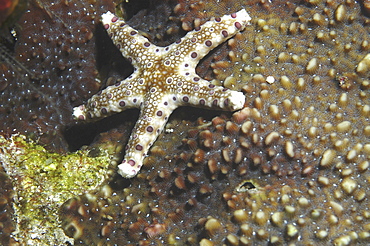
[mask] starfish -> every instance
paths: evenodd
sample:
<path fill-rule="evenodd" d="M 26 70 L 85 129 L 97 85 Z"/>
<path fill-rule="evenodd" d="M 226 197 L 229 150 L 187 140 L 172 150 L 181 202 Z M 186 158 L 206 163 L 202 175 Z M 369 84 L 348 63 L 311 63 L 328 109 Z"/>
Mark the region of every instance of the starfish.
<path fill-rule="evenodd" d="M 150 148 L 164 128 L 171 113 L 179 106 L 191 106 L 234 111 L 244 108 L 245 98 L 243 93 L 216 86 L 201 78 L 196 74 L 195 69 L 200 60 L 210 51 L 245 28 L 251 19 L 246 11 L 243 9 L 235 13 L 212 19 L 194 30 L 189 32 L 182 38 L 176 42 L 166 47 L 159 47 L 151 43 L 136 30 L 127 25 L 124 20 L 109 12 L 102 15 L 102 22 L 113 42 L 121 52 L 134 66 L 134 71 L 132 75 L 114 85 L 108 87 L 88 100 L 86 104 L 74 108 L 73 116 L 79 120 L 88 120 L 94 118 L 101 118 L 131 108 L 140 108 L 141 112 L 126 147 L 126 153 L 122 163 L 118 165 L 118 173 L 126 178 L 132 178 L 138 173 Z"/>

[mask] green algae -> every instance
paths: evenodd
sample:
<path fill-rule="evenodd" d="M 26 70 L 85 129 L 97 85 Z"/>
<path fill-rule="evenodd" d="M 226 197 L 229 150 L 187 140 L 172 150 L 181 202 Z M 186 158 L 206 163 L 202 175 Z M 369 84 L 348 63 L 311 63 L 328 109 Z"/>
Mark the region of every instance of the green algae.
<path fill-rule="evenodd" d="M 110 155 L 106 152 L 101 151 L 98 157 L 89 157 L 89 150 L 82 150 L 66 155 L 62 155 L 48 152 L 41 146 L 21 135 L 14 135 L 7 139 L 0 135 L 0 161 L 7 173 L 11 177 L 15 193 L 13 205 L 15 212 L 13 218 L 17 225 L 16 229 L 12 235 L 15 240 L 28 245 L 58 245 L 63 244 L 67 241 L 73 244 L 73 239 L 68 238 L 64 233 L 60 226 L 60 222 L 58 217 L 59 207 L 69 198 L 85 193 L 86 191 L 93 190 L 100 186 L 107 177 L 108 173 L 112 171 L 109 167 L 111 163 Z"/>

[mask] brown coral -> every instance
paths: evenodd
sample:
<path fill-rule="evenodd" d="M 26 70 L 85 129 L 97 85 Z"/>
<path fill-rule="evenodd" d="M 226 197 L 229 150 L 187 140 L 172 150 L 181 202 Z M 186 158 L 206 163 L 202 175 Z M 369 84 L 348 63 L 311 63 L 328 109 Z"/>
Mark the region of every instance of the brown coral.
<path fill-rule="evenodd" d="M 167 245 L 172 243 L 196 245 L 219 245 L 225 242 L 230 245 L 257 245 L 267 241 L 275 245 L 292 243 L 308 245 L 327 244 L 346 245 L 350 243 L 365 245 L 369 243 L 369 202 L 367 196 L 369 184 L 369 108 L 367 56 L 368 36 L 364 27 L 368 21 L 356 2 L 348 1 L 341 3 L 329 1 L 283 2 L 256 1 L 254 6 L 246 6 L 252 17 L 254 25 L 230 41 L 206 59 L 198 69 L 219 84 L 223 81 L 231 87 L 243 89 L 248 99 L 248 107 L 231 115 L 212 116 L 211 112 L 197 110 L 194 115 L 203 117 L 195 121 L 183 115 L 189 109 L 178 109 L 167 127 L 173 133 L 163 134 L 153 147 L 141 173 L 127 185 L 118 186 L 111 184 L 104 187 L 104 192 L 78 197 L 67 202 L 61 211 L 67 234 L 74 237 L 81 243 L 113 243 L 124 242 L 129 245 Z M 178 4 L 174 10 L 176 15 L 189 14 L 193 18 L 197 13 L 215 15 L 212 9 L 238 1 L 225 1 L 218 5 L 202 1 L 193 5 Z M 154 225 L 161 225 L 165 231 L 151 237 L 145 232 Z M 82 219 L 77 208 L 88 211 L 96 208 L 91 216 Z M 88 226 L 91 220 L 98 221 L 99 227 Z M 202 69 L 205 64 L 212 64 L 212 70 Z M 111 228 L 102 234 L 102 228 Z M 210 12 L 201 12 L 202 7 Z M 83 234 L 74 233 L 83 229 Z"/>
<path fill-rule="evenodd" d="M 62 135 L 67 125 L 71 125 L 73 121 L 71 117 L 72 106 L 79 104 L 84 97 L 88 97 L 97 92 L 101 85 L 96 79 L 97 73 L 95 58 L 96 38 L 99 34 L 99 28 L 96 29 L 101 14 L 109 9 L 112 10 L 113 4 L 108 1 L 98 1 L 91 5 L 88 1 L 84 2 L 78 1 L 59 1 L 45 2 L 34 0 L 29 3 L 28 10 L 15 25 L 15 29 L 17 41 L 14 45 L 14 54 L 10 50 L 2 53 L 1 79 L 2 83 L 0 105 L 1 129 L 5 133 L 20 132 L 38 140 L 52 150 L 66 151 L 68 147 Z"/>
<path fill-rule="evenodd" d="M 180 22 L 184 30 L 191 29 L 213 16 L 218 16 L 245 7 L 253 18 L 253 25 L 208 56 L 198 68 L 199 74 L 227 87 L 244 90 L 248 99 L 248 107 L 231 115 L 200 110 L 178 109 L 170 120 L 166 131 L 154 145 L 138 178 L 127 181 L 117 177 L 98 192 L 77 197 L 66 202 L 61 209 L 61 216 L 66 234 L 75 238 L 77 244 L 166 245 L 170 244 L 209 245 L 257 245 L 268 242 L 274 245 L 283 245 L 291 243 L 306 245 L 368 245 L 370 240 L 369 188 L 370 123 L 368 54 L 369 50 L 368 19 L 361 11 L 361 7 L 356 1 L 247 1 L 181 1 L 174 7 L 172 19 Z"/>

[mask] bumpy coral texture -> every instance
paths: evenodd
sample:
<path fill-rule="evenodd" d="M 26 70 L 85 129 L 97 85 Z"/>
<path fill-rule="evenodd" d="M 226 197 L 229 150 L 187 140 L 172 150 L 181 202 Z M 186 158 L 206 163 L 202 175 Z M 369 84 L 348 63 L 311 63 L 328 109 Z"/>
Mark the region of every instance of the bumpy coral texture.
<path fill-rule="evenodd" d="M 2 53 L 1 57 L 0 76 L 1 83 L 0 90 L 1 94 L 0 101 L 0 130 L 5 133 L 20 132 L 29 136 L 43 144 L 49 149 L 57 151 L 65 151 L 69 148 L 62 134 L 66 126 L 74 124 L 71 116 L 72 107 L 81 103 L 83 99 L 87 98 L 98 91 L 101 85 L 97 78 L 96 49 L 99 32 L 96 28 L 101 14 L 114 8 L 111 1 L 43 1 L 31 0 L 28 5 L 28 9 L 14 26 L 16 38 L 13 51 L 6 45 L 9 50 L 3 50 L 4 46 L 0 45 Z"/>
<path fill-rule="evenodd" d="M 76 149 L 83 144 L 89 143 L 88 137 L 74 138 L 76 131 L 85 130 L 85 136 L 90 136 L 96 134 L 96 126 L 67 130 L 76 123 L 71 116 L 72 108 L 79 105 L 101 89 L 113 84 L 118 79 L 122 79 L 128 76 L 132 71 L 131 64 L 115 51 L 110 39 L 106 34 L 100 22 L 101 14 L 110 11 L 114 11 L 115 2 L 122 2 L 105 0 L 97 1 L 86 0 L 82 1 L 56 1 L 20 0 L 14 10 L 0 28 L 0 72 L 1 79 L 0 90 L 0 116 L 2 120 L 0 124 L 0 132 L 9 133 L 19 132 L 28 136 L 42 144 L 49 150 L 65 152 L 69 149 Z M 129 23 L 134 27 L 140 26 L 148 29 L 145 35 L 152 38 L 159 44 L 169 44 L 164 42 L 170 39 L 174 41 L 182 36 L 175 22 L 167 19 L 172 10 L 172 1 L 136 1 L 149 9 L 140 11 L 135 7 L 131 7 L 131 2 L 124 2 L 128 9 L 133 9 L 139 18 Z"/>
<path fill-rule="evenodd" d="M 369 80 L 370 58 L 369 51 L 368 18 L 361 10 L 361 5 L 354 1 L 256 1 L 248 3 L 230 0 L 219 3 L 215 1 L 182 1 L 174 7 L 173 19 L 180 20 L 185 31 L 199 26 L 211 16 L 219 16 L 222 11 L 236 11 L 242 4 L 252 16 L 252 25 L 205 58 L 196 70 L 200 77 L 212 79 L 215 84 L 242 90 L 248 95 L 246 108 L 231 115 L 197 110 L 191 112 L 188 108 L 177 110 L 145 160 L 141 172 L 128 184 L 118 177 L 99 191 L 71 199 L 63 205 L 60 214 L 66 234 L 75 238 L 77 244 L 167 245 L 171 244 L 208 245 L 259 245 L 268 242 L 273 245 L 284 245 L 292 243 L 300 245 L 368 245 L 370 240 L 369 181 L 370 129 Z"/>

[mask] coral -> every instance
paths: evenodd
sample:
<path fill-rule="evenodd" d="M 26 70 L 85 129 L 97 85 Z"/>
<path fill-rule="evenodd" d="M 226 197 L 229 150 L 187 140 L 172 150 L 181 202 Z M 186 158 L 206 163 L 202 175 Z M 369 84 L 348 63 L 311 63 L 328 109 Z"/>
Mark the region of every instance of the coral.
<path fill-rule="evenodd" d="M 82 103 L 82 100 L 97 92 L 102 84 L 97 78 L 96 48 L 98 43 L 105 39 L 99 36 L 103 29 L 98 25 L 101 14 L 114 7 L 110 1 L 46 1 L 31 0 L 27 10 L 14 26 L 16 41 L 14 45 L 14 50 L 2 55 L 2 60 L 0 78 L 2 82 L 0 104 L 1 130 L 6 133 L 20 132 L 45 145 L 48 149 L 56 151 L 68 151 L 68 146 L 63 136 L 63 132 L 68 125 L 73 125 L 71 114 L 73 106 Z"/>
<path fill-rule="evenodd" d="M 149 41 L 159 46 L 167 46 L 180 38 L 186 34 L 179 26 L 180 21 L 172 15 L 173 7 L 177 4 L 177 0 L 139 0 L 137 1 L 128 1 L 119 3 L 116 9 L 120 9 L 122 11 L 122 15 L 129 25 L 135 29 L 139 30 L 142 35 L 149 39 Z M 135 18 L 131 17 L 135 16 Z"/>
<path fill-rule="evenodd" d="M 11 233 L 13 239 L 23 244 L 32 245 L 59 245 L 67 241 L 69 242 L 73 241 L 64 235 L 60 227 L 60 222 L 57 216 L 60 205 L 69 198 L 97 188 L 112 171 L 109 167 L 111 161 L 109 156 L 106 152 L 102 152 L 97 156 L 93 157 L 88 155 L 92 152 L 86 150 L 82 150 L 72 154 L 66 155 L 61 155 L 47 152 L 44 148 L 27 139 L 21 135 L 14 135 L 7 139 L 0 135 L 0 162 L 11 179 L 14 194 L 13 199 L 13 203 L 14 213 L 12 213 L 12 218 L 16 225 L 15 231 Z M 2 207 L 11 201 L 8 194 L 8 198 L 1 198 L 2 203 Z M 9 222 L 5 221 L 8 228 L 4 228 L 4 233 L 9 233 L 12 227 L 9 226 Z M 8 184 L 5 189 L 10 189 Z"/>
<path fill-rule="evenodd" d="M 137 10 L 137 14 L 124 13 L 132 17 L 128 23 L 156 44 L 165 46 L 174 41 L 187 31 L 202 24 L 210 18 L 246 8 L 252 19 L 252 25 L 205 57 L 197 68 L 197 74 L 220 85 L 237 90 L 241 89 L 246 93 L 248 107 L 232 115 L 180 107 L 170 118 L 165 130 L 153 146 L 138 176 L 128 181 L 111 172 L 113 181 L 100 186 L 99 191 L 76 196 L 65 202 L 60 210 L 61 225 L 67 235 L 75 239 L 75 244 L 138 245 L 221 245 L 257 245 L 269 243 L 273 245 L 368 245 L 370 240 L 369 185 L 370 131 L 368 1 L 311 0 L 297 1 L 180 0 L 151 5 L 151 10 Z M 124 77 L 131 70 L 119 71 L 119 52 L 102 37 L 98 46 L 108 48 L 102 55 L 111 56 L 115 62 L 97 63 L 101 78 L 110 78 L 99 84 L 92 83 L 91 68 L 96 65 L 93 54 L 95 35 L 89 41 L 70 44 L 63 39 L 59 47 L 56 38 L 43 42 L 37 49 L 48 49 L 49 62 L 58 63 L 52 56 L 63 46 L 70 46 L 89 55 L 70 64 L 65 57 L 59 60 L 71 67 L 53 74 L 46 62 L 33 62 L 38 60 L 27 47 L 34 47 L 32 36 L 18 29 L 19 40 L 16 46 L 16 59 L 35 75 L 47 71 L 40 85 L 36 80 L 20 79 L 25 72 L 16 72 L 8 62 L 5 66 L 7 87 L 2 91 L 2 118 L 8 128 L 28 129 L 39 137 L 43 136 L 42 142 L 57 146 L 65 146 L 48 137 L 46 133 L 57 126 L 56 137 L 59 141 L 61 131 L 72 119 L 55 120 L 56 115 L 36 110 L 42 122 L 40 129 L 26 117 L 34 101 L 22 95 L 30 105 L 25 105 L 17 93 L 28 93 L 29 86 L 62 85 L 70 77 L 75 82 L 80 75 L 88 79 L 78 84 L 91 88 L 76 93 L 77 87 L 68 87 L 65 93 L 74 95 L 72 102 L 54 94 L 62 88 L 57 86 L 52 98 L 61 102 L 63 115 L 70 115 L 71 109 L 100 89 Z M 126 140 L 119 140 L 121 135 L 127 135 L 136 119 L 132 110 L 117 116 L 121 122 L 125 118 L 127 126 L 103 134 L 95 146 L 120 151 Z M 33 1 L 24 17 L 31 23 L 33 14 L 43 16 L 47 19 L 43 32 L 47 32 L 54 15 L 62 19 L 67 8 L 59 2 L 51 9 L 39 8 L 39 1 Z M 12 229 L 9 219 L 9 202 L 12 196 L 9 185 L 0 193 L 8 202 L 0 213 L 3 243 Z M 69 37 L 74 37 L 57 17 L 56 24 Z M 82 138 L 83 127 L 74 128 L 75 139 Z M 72 9 L 89 6 L 82 2 L 70 2 Z M 106 129 L 107 122 L 116 118 L 108 117 L 103 125 L 93 124 L 96 128 Z M 75 69 L 81 59 L 90 69 Z M 50 38 L 62 35 L 58 29 L 51 29 Z M 20 58 L 17 49 L 30 56 Z M 40 27 L 30 24 L 28 32 Z M 78 30 L 79 22 L 74 19 L 73 23 Z M 43 114 L 54 115 L 47 118 Z"/>
<path fill-rule="evenodd" d="M 369 143 L 358 153 L 357 162 L 348 162 L 345 150 L 334 153 L 330 150 L 320 151 L 294 142 L 290 143 L 276 132 L 262 134 L 271 120 L 267 111 L 263 116 L 257 111 L 247 108 L 241 112 L 234 114 L 229 121 L 227 116 L 213 118 L 209 126 L 208 121 L 200 120 L 194 125 L 187 121 L 172 120 L 168 130 L 173 129 L 172 133 L 165 134 L 153 147 L 151 154 L 137 178 L 131 180 L 130 186 L 105 186 L 100 192 L 72 199 L 63 205 L 61 216 L 67 235 L 75 237 L 77 243 L 91 244 L 124 242 L 128 245 L 151 245 L 186 244 L 195 245 L 199 242 L 210 240 L 215 245 L 219 245 L 226 240 L 232 245 L 259 244 L 268 241 L 272 243 L 301 243 L 305 245 L 314 245 L 342 241 L 349 237 L 352 242 L 365 245 L 369 242 L 368 225 L 369 221 L 368 200 L 366 196 L 368 189 L 369 160 L 366 156 L 369 150 Z M 146 232 L 157 225 L 161 230 L 154 236 Z M 79 214 L 80 209 L 97 211 L 86 216 Z M 90 220 L 98 221 L 99 226 L 91 225 Z M 176 115 L 175 120 L 184 116 Z M 356 179 L 359 175 L 363 179 Z"/>
<path fill-rule="evenodd" d="M 112 43 L 99 21 L 101 14 L 115 9 L 113 1 L 105 0 L 93 1 L 89 0 L 79 1 L 59 1 L 20 0 L 0 31 L 0 36 L 5 38 L 0 40 L 0 77 L 2 82 L 0 86 L 0 115 L 1 119 L 0 130 L 7 134 L 19 132 L 37 141 L 48 149 L 54 151 L 65 152 L 71 149 L 70 145 L 80 146 L 86 142 L 73 139 L 68 130 L 76 122 L 70 116 L 73 108 L 106 86 L 114 84 L 118 78 L 122 79 L 132 73 L 132 67 L 120 54 L 116 52 Z M 172 1 L 153 1 L 150 5 L 140 0 L 141 6 L 150 6 L 154 9 L 139 11 L 138 15 L 142 17 L 128 23 L 135 27 L 139 26 L 146 30 L 141 33 L 160 45 L 166 43 L 169 36 L 174 41 L 182 36 L 178 34 L 179 29 L 175 22 L 168 19 L 173 4 L 165 4 Z M 131 6 L 135 12 L 138 6 L 131 2 L 114 1 L 117 5 Z M 97 134 L 93 127 L 85 130 L 90 133 Z M 7 7 L 4 11 L 9 11 L 13 9 Z M 27 11 L 23 14 L 25 7 Z"/>
<path fill-rule="evenodd" d="M 138 176 L 127 183 L 116 177 L 114 182 L 102 187 L 100 191 L 72 198 L 63 205 L 60 213 L 66 235 L 76 238 L 75 244 L 177 245 L 259 245 L 267 242 L 273 245 L 299 244 L 304 245 L 368 245 L 370 240 L 369 188 L 370 123 L 368 52 L 368 19 L 361 11 L 361 7 L 356 1 L 253 1 L 249 2 L 228 0 L 217 3 L 213 1 L 182 1 L 174 7 L 174 19 L 182 19 L 182 28 L 186 30 L 187 20 L 192 20 L 190 27 L 201 25 L 207 18 L 224 14 L 215 11 L 233 11 L 243 5 L 251 15 L 253 24 L 203 60 L 197 70 L 198 74 L 228 88 L 242 89 L 246 93 L 248 107 L 232 115 L 185 108 L 177 110 L 171 118 L 165 131 L 151 149 Z"/>

